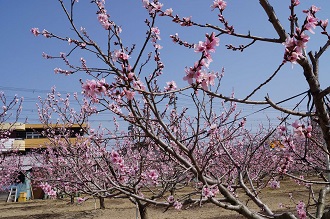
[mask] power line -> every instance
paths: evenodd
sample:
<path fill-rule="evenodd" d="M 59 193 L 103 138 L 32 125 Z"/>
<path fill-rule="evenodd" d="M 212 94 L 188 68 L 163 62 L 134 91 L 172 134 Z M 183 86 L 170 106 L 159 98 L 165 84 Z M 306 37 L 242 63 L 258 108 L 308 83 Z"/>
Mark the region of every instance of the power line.
<path fill-rule="evenodd" d="M 51 92 L 51 89 L 47 90 L 31 88 L 26 88 L 10 87 L 0 86 L 0 90 L 6 90 L 15 91 L 19 91 L 35 93 L 47 93 Z M 58 91 L 56 92 L 65 93 L 75 93 L 72 91 Z"/>

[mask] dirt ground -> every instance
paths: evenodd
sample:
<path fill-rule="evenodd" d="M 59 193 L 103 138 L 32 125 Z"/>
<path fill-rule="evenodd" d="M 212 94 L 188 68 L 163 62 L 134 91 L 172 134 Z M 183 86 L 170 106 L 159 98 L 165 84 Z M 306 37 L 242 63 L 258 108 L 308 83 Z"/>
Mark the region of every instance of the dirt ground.
<path fill-rule="evenodd" d="M 97 208 L 95 211 L 95 204 L 94 200 L 88 200 L 84 203 L 80 205 L 72 205 L 68 203 L 68 200 L 32 200 L 25 203 L 10 203 L 0 202 L 0 218 L 5 219 L 14 219 L 18 218 L 23 219 L 75 219 L 79 218 L 84 219 L 132 219 L 136 218 L 136 210 L 134 205 L 124 200 L 115 200 L 106 200 L 106 209 L 102 210 L 98 208 L 98 202 L 95 203 Z M 149 217 L 152 219 L 173 219 L 177 218 L 184 219 L 201 218 L 216 219 L 235 218 L 239 219 L 243 217 L 235 216 L 228 216 L 232 212 L 225 212 L 218 208 L 214 209 L 214 206 L 204 206 L 201 208 L 197 208 L 186 210 L 180 210 L 180 211 L 171 209 L 164 213 L 163 214 L 163 209 L 153 208 L 149 208 Z"/>
<path fill-rule="evenodd" d="M 136 218 L 136 208 L 131 202 L 121 199 L 106 199 L 105 202 L 106 209 L 103 210 L 99 209 L 99 200 L 89 199 L 82 204 L 70 204 L 68 199 L 58 200 L 30 200 L 26 202 L 14 203 L 7 203 L 3 200 L 0 201 L 0 219 L 13 219 L 17 218 L 24 219 L 75 219 L 79 218 L 84 219 L 132 219 Z M 210 204 L 199 207 L 192 207 L 194 208 L 180 210 L 170 209 L 164 213 L 164 208 L 152 207 L 148 208 L 149 217 L 152 219 L 174 219 L 178 218 L 183 219 L 242 219 L 243 217 Z M 307 190 L 302 186 L 298 186 L 293 181 L 289 181 L 281 184 L 281 189 L 275 190 L 268 189 L 262 196 L 264 196 L 267 204 L 273 209 L 282 210 L 279 206 L 280 202 L 286 207 L 294 209 L 296 205 L 289 198 L 289 193 L 292 193 L 296 201 L 307 199 L 303 195 L 303 191 Z"/>

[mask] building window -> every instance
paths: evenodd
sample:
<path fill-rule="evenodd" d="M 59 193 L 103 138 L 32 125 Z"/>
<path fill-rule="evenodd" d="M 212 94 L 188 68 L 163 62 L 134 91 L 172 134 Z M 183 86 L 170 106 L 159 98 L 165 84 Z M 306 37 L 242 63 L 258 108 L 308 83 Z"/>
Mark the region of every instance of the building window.
<path fill-rule="evenodd" d="M 31 139 L 40 138 L 41 134 L 36 132 L 26 132 L 26 139 Z"/>

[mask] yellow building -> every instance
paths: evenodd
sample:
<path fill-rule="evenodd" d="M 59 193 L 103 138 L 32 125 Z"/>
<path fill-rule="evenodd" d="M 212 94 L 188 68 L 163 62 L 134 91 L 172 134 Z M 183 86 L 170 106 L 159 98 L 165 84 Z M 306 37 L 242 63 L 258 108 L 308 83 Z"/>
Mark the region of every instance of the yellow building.
<path fill-rule="evenodd" d="M 0 151 L 8 151 L 13 149 L 17 149 L 20 151 L 28 151 L 32 149 L 42 148 L 46 148 L 50 141 L 45 135 L 51 130 L 55 131 L 55 133 L 60 133 L 63 129 L 70 130 L 69 140 L 73 142 L 76 140 L 76 136 L 78 135 L 82 136 L 84 133 L 86 128 L 86 124 L 79 125 L 79 124 L 68 125 L 58 124 L 48 125 L 48 126 L 41 124 L 29 124 L 17 123 L 13 124 L 5 123 L 0 125 L 0 130 L 6 130 L 10 129 L 11 131 L 10 135 L 5 139 L 1 139 L 3 146 Z"/>

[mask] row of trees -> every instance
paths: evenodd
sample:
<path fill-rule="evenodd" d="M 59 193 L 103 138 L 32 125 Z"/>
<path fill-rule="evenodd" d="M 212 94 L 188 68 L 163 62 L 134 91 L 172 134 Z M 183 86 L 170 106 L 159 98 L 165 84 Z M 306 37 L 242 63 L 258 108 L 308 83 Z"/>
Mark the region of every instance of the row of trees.
<path fill-rule="evenodd" d="M 172 8 L 164 9 L 162 2 L 143 0 L 142 4 L 147 13 L 145 38 L 140 48 L 124 45 L 122 38 L 122 27 L 108 14 L 103 0 L 90 2 L 97 7 L 96 16 L 107 37 L 107 42 L 98 44 L 85 29 L 76 27 L 73 13 L 79 2 L 71 0 L 70 4 L 59 0 L 60 4 L 76 37 L 59 36 L 49 31 L 32 28 L 32 34 L 68 42 L 74 46 L 66 56 L 63 52 L 60 57 L 69 69 L 56 68 L 55 73 L 70 74 L 84 72 L 91 78 L 81 82 L 84 97 L 81 101 L 76 94 L 73 99 L 81 106 L 77 110 L 70 105 L 70 95 L 62 96 L 54 90 L 45 99 L 41 99 L 38 107 L 40 120 L 48 127 L 44 134 L 52 140 L 46 152 L 34 154 L 38 170 L 34 174 L 35 180 L 41 183 L 49 195 L 56 195 L 55 190 L 71 194 L 78 192 L 100 198 L 116 197 L 127 198 L 138 206 L 141 218 L 148 218 L 148 206 L 159 205 L 166 209 L 172 207 L 178 209 L 210 203 L 215 206 L 234 211 L 248 218 L 327 218 L 326 197 L 329 191 L 329 153 L 330 145 L 328 103 L 329 87 L 321 90 L 319 78 L 319 60 L 329 46 L 329 36 L 327 32 L 328 21 L 317 18 L 318 7 L 311 6 L 299 21 L 295 11 L 301 3 L 297 0 L 288 1 L 289 29 L 284 28 L 268 0 L 259 1 L 277 35 L 271 38 L 238 33 L 226 18 L 227 3 L 222 0 L 214 0 L 210 9 L 217 14 L 219 25 L 198 23 L 190 18 L 174 14 Z M 220 93 L 223 70 L 215 72 L 210 69 L 222 36 L 249 39 L 251 43 L 239 46 L 227 45 L 228 50 L 243 51 L 261 42 L 283 47 L 283 60 L 272 75 L 244 98 L 238 98 Z M 187 82 L 186 86 L 178 87 L 179 81 L 172 81 L 162 84 L 166 65 L 162 61 L 160 39 L 160 30 L 156 23 L 160 19 L 166 19 L 184 28 L 201 28 L 209 31 L 199 43 L 190 43 L 175 35 L 170 36 L 177 45 L 199 54 L 193 65 L 184 69 L 183 80 Z M 250 99 L 262 88 L 271 81 L 287 62 L 301 67 L 309 89 L 305 94 L 311 98 L 313 105 L 312 110 L 308 112 L 287 109 L 274 102 L 267 96 L 265 100 L 257 101 Z M 279 188 L 282 177 L 289 177 L 306 184 L 306 193 L 310 195 L 308 200 L 295 203 L 296 210 L 284 209 L 280 213 L 270 208 L 260 195 L 265 187 Z M 247 121 L 237 109 L 237 104 L 259 104 L 272 107 L 286 115 L 297 116 L 297 121 L 289 121 L 285 115 L 276 127 L 266 127 L 264 123 L 258 128 L 246 129 Z M 57 114 L 59 124 L 82 124 L 88 122 L 89 118 L 105 111 L 113 113 L 113 127 L 86 128 L 86 136 L 77 136 L 76 143 L 69 140 L 69 129 L 62 127 L 52 131 L 53 117 Z M 104 67 L 89 67 L 85 59 L 80 58 L 81 66 L 76 66 L 69 62 L 68 56 L 78 49 L 94 54 Z M 324 43 L 316 53 L 306 51 L 309 40 L 308 32 L 313 33 L 317 27 L 325 37 Z M 177 107 L 177 98 L 188 95 L 193 107 Z M 127 132 L 126 123 L 132 124 Z M 126 124 L 120 124 L 119 120 L 124 120 Z"/>

